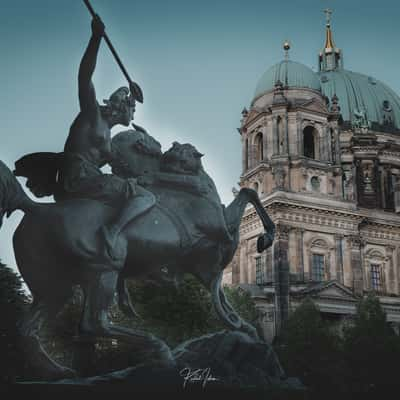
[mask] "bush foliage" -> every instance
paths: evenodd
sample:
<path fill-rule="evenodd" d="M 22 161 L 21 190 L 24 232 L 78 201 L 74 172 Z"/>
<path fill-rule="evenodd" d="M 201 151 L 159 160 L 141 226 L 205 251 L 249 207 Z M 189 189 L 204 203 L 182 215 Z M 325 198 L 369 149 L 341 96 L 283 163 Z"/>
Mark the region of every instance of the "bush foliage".
<path fill-rule="evenodd" d="M 142 326 L 167 342 L 172 347 L 185 340 L 225 328 L 220 322 L 213 309 L 210 294 L 199 281 L 190 275 L 185 275 L 183 281 L 176 287 L 171 285 L 159 286 L 150 283 L 136 282 L 130 282 L 129 289 L 132 301 L 139 314 L 143 317 Z M 224 291 L 228 300 L 241 317 L 251 323 L 255 323 L 257 319 L 257 312 L 254 302 L 249 294 L 237 288 L 224 287 Z"/>
<path fill-rule="evenodd" d="M 323 320 L 318 309 L 311 299 L 306 299 L 291 315 L 283 329 L 280 337 L 276 339 L 275 347 L 286 371 L 290 375 L 300 377 L 305 384 L 316 391 L 332 392 L 368 392 L 398 385 L 396 364 L 400 358 L 400 339 L 386 321 L 386 316 L 377 297 L 370 293 L 358 303 L 355 318 L 340 331 L 331 323 Z"/>
<path fill-rule="evenodd" d="M 12 383 L 23 373 L 24 361 L 20 353 L 18 345 L 18 339 L 17 322 L 22 316 L 28 304 L 28 298 L 23 289 L 23 283 L 21 277 L 14 271 L 0 262 L 0 314 L 2 320 L 0 326 L 0 383 Z"/>

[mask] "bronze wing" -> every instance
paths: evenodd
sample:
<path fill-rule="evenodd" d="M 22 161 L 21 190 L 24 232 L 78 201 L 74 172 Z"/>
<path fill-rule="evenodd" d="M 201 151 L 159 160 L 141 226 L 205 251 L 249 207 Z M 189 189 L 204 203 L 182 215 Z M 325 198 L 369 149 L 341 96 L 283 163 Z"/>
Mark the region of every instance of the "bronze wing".
<path fill-rule="evenodd" d="M 63 156 L 63 153 L 43 152 L 36 153 L 32 153 L 24 156 L 15 162 L 14 176 L 19 176 L 26 177 L 27 179 L 26 185 L 33 194 L 38 197 L 42 197 L 54 195 L 57 193 L 57 179 Z"/>

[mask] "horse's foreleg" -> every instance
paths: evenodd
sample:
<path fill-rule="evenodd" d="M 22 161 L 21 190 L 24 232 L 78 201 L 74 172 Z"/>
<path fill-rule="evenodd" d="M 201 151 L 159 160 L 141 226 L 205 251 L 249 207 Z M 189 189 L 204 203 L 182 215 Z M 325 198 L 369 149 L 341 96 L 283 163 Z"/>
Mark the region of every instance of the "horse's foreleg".
<path fill-rule="evenodd" d="M 222 272 L 212 280 L 210 288 L 212 300 L 212 303 L 217 314 L 220 318 L 223 323 L 229 328 L 234 330 L 238 330 L 246 333 L 254 339 L 259 340 L 259 337 L 256 328 L 242 319 L 234 309 L 226 298 L 226 297 L 221 286 L 222 276 Z"/>
<path fill-rule="evenodd" d="M 80 333 L 86 335 L 97 335 L 102 336 L 107 333 L 111 323 L 109 320 L 108 311 L 113 301 L 117 286 L 118 274 L 119 271 L 115 270 L 111 270 L 107 267 L 102 267 L 96 266 L 87 271 L 85 282 L 83 288 L 85 298 L 83 311 L 81 320 L 79 325 Z"/>
<path fill-rule="evenodd" d="M 132 318 L 139 319 L 141 319 L 140 315 L 135 310 L 130 297 L 127 287 L 125 278 L 120 274 L 118 278 L 117 288 L 118 292 L 118 304 L 121 311 L 126 315 Z"/>
<path fill-rule="evenodd" d="M 249 201 L 254 207 L 256 211 L 262 222 L 265 232 L 265 233 L 258 238 L 257 245 L 257 251 L 260 253 L 265 250 L 272 245 L 274 239 L 275 233 L 275 225 L 264 208 L 259 198 L 257 193 L 251 189 L 245 188 L 241 191 L 248 197 Z"/>
<path fill-rule="evenodd" d="M 108 317 L 108 310 L 111 305 L 116 290 L 118 285 L 118 279 L 119 271 L 112 270 L 110 271 L 104 271 L 92 272 L 88 274 L 85 289 L 85 303 L 82 318 L 80 325 L 80 332 L 85 335 L 115 338 L 129 343 L 135 350 L 135 354 L 143 361 L 157 361 L 170 365 L 174 363 L 173 357 L 167 345 L 163 342 L 152 335 L 140 331 L 118 326 L 112 324 Z"/>
<path fill-rule="evenodd" d="M 62 366 L 51 358 L 40 342 L 39 335 L 40 328 L 45 319 L 49 319 L 49 316 L 53 318 L 58 310 L 53 303 L 51 307 L 42 302 L 35 302 L 29 311 L 25 314 L 23 318 L 18 324 L 18 329 L 20 336 L 20 345 L 30 366 L 41 378 L 48 379 L 58 379 L 70 377 L 73 377 L 77 374 L 72 369 Z"/>

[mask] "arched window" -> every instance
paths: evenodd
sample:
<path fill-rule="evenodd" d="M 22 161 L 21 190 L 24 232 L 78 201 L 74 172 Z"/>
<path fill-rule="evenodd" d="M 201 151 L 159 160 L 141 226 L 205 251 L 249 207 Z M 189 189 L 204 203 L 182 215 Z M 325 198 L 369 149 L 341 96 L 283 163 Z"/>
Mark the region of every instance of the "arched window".
<path fill-rule="evenodd" d="M 255 258 L 256 266 L 256 283 L 257 285 L 261 285 L 264 284 L 265 280 L 265 275 L 264 271 L 265 267 L 265 260 L 264 256 L 258 256 Z"/>
<path fill-rule="evenodd" d="M 310 279 L 314 281 L 319 282 L 329 280 L 330 274 L 330 250 L 327 242 L 322 238 L 317 237 L 310 241 L 308 252 L 309 261 L 309 269 Z"/>
<path fill-rule="evenodd" d="M 320 282 L 325 280 L 326 271 L 325 260 L 326 256 L 324 255 L 326 254 L 312 253 L 311 266 L 311 278 L 313 281 Z"/>
<path fill-rule="evenodd" d="M 256 152 L 257 161 L 260 162 L 264 159 L 263 142 L 263 135 L 260 131 L 256 136 L 255 140 Z"/>
<path fill-rule="evenodd" d="M 315 159 L 317 154 L 316 149 L 316 136 L 317 132 L 314 127 L 310 126 L 308 126 L 303 130 L 304 152 L 304 156 L 310 158 Z"/>
<path fill-rule="evenodd" d="M 365 255 L 364 260 L 366 270 L 367 280 L 367 288 L 381 294 L 385 293 L 387 289 L 386 285 L 385 272 L 385 258 L 384 254 L 380 251 L 376 249 L 372 248 L 367 251 Z"/>
<path fill-rule="evenodd" d="M 375 263 L 371 263 L 370 266 L 370 286 L 372 290 L 378 292 L 382 292 L 383 282 L 383 269 L 381 265 Z"/>

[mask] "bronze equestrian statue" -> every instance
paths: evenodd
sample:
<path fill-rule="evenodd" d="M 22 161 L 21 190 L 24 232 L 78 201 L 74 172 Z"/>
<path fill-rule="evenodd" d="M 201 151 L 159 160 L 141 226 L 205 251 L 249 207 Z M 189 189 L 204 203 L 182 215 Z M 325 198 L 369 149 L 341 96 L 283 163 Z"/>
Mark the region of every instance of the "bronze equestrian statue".
<path fill-rule="evenodd" d="M 3 216 L 19 209 L 25 214 L 13 237 L 14 250 L 19 270 L 35 299 L 30 310 L 19 329 L 34 353 L 32 359 L 48 376 L 57 377 L 68 375 L 71 371 L 52 360 L 41 346 L 37 334 L 42 320 L 55 315 L 70 298 L 74 285 L 80 285 L 84 294 L 84 305 L 79 327 L 81 335 L 114 337 L 141 343 L 144 347 L 157 348 L 167 362 L 173 362 L 169 349 L 153 336 L 113 325 L 109 320 L 107 312 L 117 291 L 121 308 L 132 315 L 136 315 L 125 287 L 125 278 L 177 281 L 184 273 L 192 273 L 211 291 L 213 304 L 221 320 L 230 328 L 244 331 L 255 337 L 255 328 L 242 320 L 225 298 L 221 285 L 223 271 L 232 259 L 238 245 L 241 218 L 248 203 L 253 205 L 263 224 L 264 232 L 258 239 L 258 251 L 262 252 L 271 245 L 274 237 L 274 225 L 262 205 L 255 190 L 243 188 L 227 208 L 222 205 L 215 185 L 202 166 L 200 153 L 192 145 L 175 143 L 167 152 L 162 153 L 160 144 L 140 127 L 120 133 L 111 139 L 110 128 L 117 124 L 130 125 L 137 100 L 142 101 L 141 89 L 135 83 L 129 88 L 119 88 L 102 106 L 97 103 L 92 77 L 105 25 L 96 16 L 92 22 L 92 34 L 79 69 L 79 90 L 80 112 L 72 124 L 63 154 L 39 153 L 26 156 L 17 162 L 15 174 L 28 177 L 27 185 L 36 196 L 54 195 L 55 203 L 36 203 L 27 196 L 11 171 L 0 160 L 0 227 Z M 101 167 L 107 163 L 112 166 L 113 174 L 102 174 Z"/>

